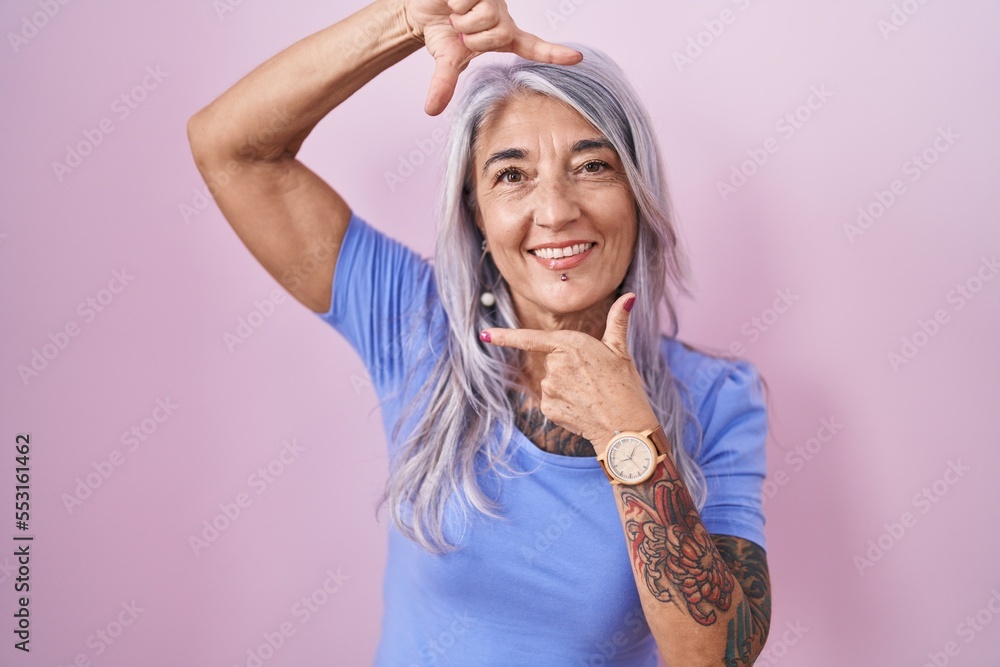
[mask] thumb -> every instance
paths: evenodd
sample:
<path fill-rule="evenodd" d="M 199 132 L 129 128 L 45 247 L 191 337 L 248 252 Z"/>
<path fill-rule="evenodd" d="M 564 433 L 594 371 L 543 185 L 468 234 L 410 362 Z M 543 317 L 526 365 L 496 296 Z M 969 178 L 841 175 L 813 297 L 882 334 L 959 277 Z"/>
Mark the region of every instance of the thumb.
<path fill-rule="evenodd" d="M 450 56 L 442 56 L 435 59 L 435 70 L 431 80 L 425 104 L 425 111 L 428 115 L 435 116 L 443 112 L 453 97 L 459 76 L 469 64 L 471 57 L 461 62 L 456 63 Z"/>
<path fill-rule="evenodd" d="M 605 333 L 602 340 L 609 348 L 625 356 L 629 356 L 627 337 L 629 320 L 629 313 L 635 302 L 635 294 L 630 292 L 621 296 L 612 306 L 609 311 Z"/>

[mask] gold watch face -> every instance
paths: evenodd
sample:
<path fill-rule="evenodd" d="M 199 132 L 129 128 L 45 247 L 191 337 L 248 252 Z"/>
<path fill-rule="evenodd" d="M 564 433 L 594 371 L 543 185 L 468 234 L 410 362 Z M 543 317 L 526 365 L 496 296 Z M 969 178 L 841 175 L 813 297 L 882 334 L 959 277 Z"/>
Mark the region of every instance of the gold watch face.
<path fill-rule="evenodd" d="M 606 456 L 606 463 L 612 474 L 626 484 L 637 484 L 643 482 L 651 476 L 653 469 L 653 451 L 646 441 L 635 436 L 625 435 L 613 441 L 609 447 Z"/>

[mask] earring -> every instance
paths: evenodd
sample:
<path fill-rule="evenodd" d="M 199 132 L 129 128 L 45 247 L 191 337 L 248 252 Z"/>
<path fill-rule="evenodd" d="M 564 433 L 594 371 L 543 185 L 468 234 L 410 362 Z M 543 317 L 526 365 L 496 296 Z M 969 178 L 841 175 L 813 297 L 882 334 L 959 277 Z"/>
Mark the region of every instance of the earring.
<path fill-rule="evenodd" d="M 483 306 L 487 308 L 494 306 L 496 302 L 495 295 L 488 289 L 481 293 L 480 301 Z M 478 275 L 482 275 L 482 267 L 486 254 L 487 241 L 484 239 L 481 246 L 482 254 L 480 260 Z"/>

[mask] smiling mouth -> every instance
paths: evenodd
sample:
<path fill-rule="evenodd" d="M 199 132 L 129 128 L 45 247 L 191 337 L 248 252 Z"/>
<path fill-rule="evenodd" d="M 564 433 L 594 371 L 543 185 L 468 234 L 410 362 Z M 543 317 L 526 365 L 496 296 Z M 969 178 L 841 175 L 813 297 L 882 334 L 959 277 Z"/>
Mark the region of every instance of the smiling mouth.
<path fill-rule="evenodd" d="M 592 248 L 595 244 L 591 242 L 569 246 L 562 248 L 542 248 L 528 251 L 540 259 L 558 259 L 571 257 L 582 254 Z"/>
<path fill-rule="evenodd" d="M 563 271 L 573 268 L 585 261 L 592 253 L 597 244 L 593 242 L 588 242 L 559 248 L 545 248 L 529 251 L 543 268 L 553 271 Z"/>

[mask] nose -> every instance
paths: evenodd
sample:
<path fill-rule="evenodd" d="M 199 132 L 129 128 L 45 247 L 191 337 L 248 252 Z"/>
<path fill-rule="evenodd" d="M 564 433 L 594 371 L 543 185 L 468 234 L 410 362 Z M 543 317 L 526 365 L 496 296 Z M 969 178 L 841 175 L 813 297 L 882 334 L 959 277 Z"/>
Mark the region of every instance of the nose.
<path fill-rule="evenodd" d="M 575 192 L 565 177 L 553 177 L 541 180 L 533 191 L 534 220 L 539 226 L 557 229 L 579 217 L 580 211 Z"/>

